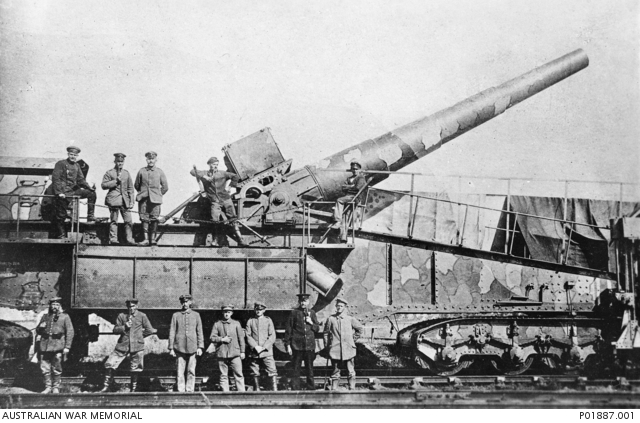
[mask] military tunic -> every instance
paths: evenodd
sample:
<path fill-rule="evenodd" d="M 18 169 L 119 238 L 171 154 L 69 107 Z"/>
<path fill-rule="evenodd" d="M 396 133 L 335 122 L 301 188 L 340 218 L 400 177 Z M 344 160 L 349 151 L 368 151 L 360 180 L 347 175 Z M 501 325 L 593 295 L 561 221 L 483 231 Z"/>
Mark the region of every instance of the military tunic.
<path fill-rule="evenodd" d="M 315 311 L 311 310 L 308 311 L 309 314 L 313 323 L 312 325 L 305 322 L 306 315 L 304 310 L 301 307 L 296 309 L 292 310 L 287 321 L 284 340 L 285 346 L 290 345 L 294 350 L 305 351 L 315 351 L 315 333 L 319 331 L 319 323 Z"/>
<path fill-rule="evenodd" d="M 120 172 L 121 178 L 120 184 L 118 184 L 118 174 L 117 169 L 113 168 L 108 170 L 103 177 L 101 186 L 103 190 L 109 190 L 106 196 L 105 203 L 108 207 L 123 207 L 128 209 L 132 207 L 134 199 L 134 192 L 132 179 L 128 171 L 124 169 Z"/>
<path fill-rule="evenodd" d="M 113 329 L 113 333 L 120 334 L 115 350 L 122 352 L 137 353 L 135 352 L 144 351 L 144 338 L 156 333 L 158 331 L 152 327 L 150 322 L 146 315 L 140 311 L 136 311 L 135 315 L 131 315 L 131 326 L 128 330 L 125 325 L 130 316 L 128 313 L 120 313 Z"/>
<path fill-rule="evenodd" d="M 171 323 L 169 337 L 169 349 L 172 349 L 183 354 L 195 354 L 198 348 L 204 349 L 204 343 L 202 323 L 200 314 L 190 309 L 173 313 Z"/>
<path fill-rule="evenodd" d="M 344 361 L 352 359 L 356 354 L 355 340 L 360 336 L 363 330 L 362 324 L 353 317 L 343 313 L 340 315 L 335 314 L 329 317 L 325 323 L 324 332 L 324 341 L 329 350 L 329 355 L 331 359 Z"/>
<path fill-rule="evenodd" d="M 40 335 L 39 352 L 60 352 L 64 349 L 70 349 L 74 335 L 74 330 L 69 316 L 65 313 L 54 314 L 48 313 L 42 317 L 37 327 L 37 334 Z M 41 326 L 44 322 L 47 326 L 43 328 Z"/>

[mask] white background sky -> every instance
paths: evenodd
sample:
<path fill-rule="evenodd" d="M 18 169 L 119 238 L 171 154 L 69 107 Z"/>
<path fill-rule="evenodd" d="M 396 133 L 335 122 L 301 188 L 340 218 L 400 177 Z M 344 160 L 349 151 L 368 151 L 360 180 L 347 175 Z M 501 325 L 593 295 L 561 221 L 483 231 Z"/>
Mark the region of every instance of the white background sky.
<path fill-rule="evenodd" d="M 555 0 L 433 1 L 174 1 L 0 0 L 0 155 L 66 157 L 65 147 L 73 141 L 83 149 L 81 156 L 91 165 L 89 180 L 99 184 L 103 173 L 112 166 L 114 151 L 128 154 L 126 166 L 133 174 L 144 165 L 144 151 L 158 151 L 158 165 L 168 176 L 170 188 L 162 211 L 167 212 L 198 189 L 188 172 L 194 163 L 205 169 L 208 156 L 221 156 L 221 146 L 269 126 L 283 154 L 297 169 L 345 148 L 452 105 L 480 91 L 499 84 L 576 49 L 583 48 L 591 59 L 589 67 L 444 146 L 405 170 L 440 175 L 467 175 L 637 182 L 639 157 L 639 10 L 636 0 L 594 1 Z M 98 189 L 100 205 L 105 192 Z"/>

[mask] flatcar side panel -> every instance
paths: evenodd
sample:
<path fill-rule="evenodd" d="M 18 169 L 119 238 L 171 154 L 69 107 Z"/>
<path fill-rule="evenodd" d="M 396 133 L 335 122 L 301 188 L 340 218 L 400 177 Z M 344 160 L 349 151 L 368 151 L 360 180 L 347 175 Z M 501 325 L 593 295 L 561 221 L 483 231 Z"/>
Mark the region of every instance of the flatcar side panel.
<path fill-rule="evenodd" d="M 247 299 L 248 307 L 252 306 L 255 301 L 261 301 L 268 305 L 270 309 L 288 309 L 295 306 L 296 300 L 294 294 L 297 293 L 300 285 L 300 277 L 301 265 L 299 261 L 295 262 L 279 262 L 249 261 L 248 266 L 248 278 Z"/>
<path fill-rule="evenodd" d="M 73 306 L 80 308 L 122 308 L 124 300 L 133 295 L 133 285 L 135 261 L 131 258 L 85 257 L 78 257 L 77 266 L 77 280 Z"/>
<path fill-rule="evenodd" d="M 141 301 L 141 308 L 149 309 L 162 308 L 175 308 L 179 306 L 178 299 L 182 294 L 188 293 L 190 266 L 190 261 L 182 259 L 138 259 L 136 263 L 136 275 L 135 294 Z"/>
<path fill-rule="evenodd" d="M 245 260 L 239 260 L 230 261 L 220 260 L 194 260 L 193 265 L 193 282 L 192 293 L 196 304 L 199 309 L 215 309 L 227 304 L 231 304 L 238 308 L 244 308 L 245 290 Z"/>

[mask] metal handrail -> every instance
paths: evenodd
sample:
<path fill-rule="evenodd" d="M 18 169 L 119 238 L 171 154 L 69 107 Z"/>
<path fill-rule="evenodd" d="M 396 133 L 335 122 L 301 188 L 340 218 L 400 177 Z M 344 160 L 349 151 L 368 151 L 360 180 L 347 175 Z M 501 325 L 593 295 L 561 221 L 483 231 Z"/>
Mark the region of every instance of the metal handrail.
<path fill-rule="evenodd" d="M 34 194 L 0 194 L 0 197 L 18 197 L 18 202 L 17 200 L 18 205 L 17 218 L 15 219 L 9 219 L 9 221 L 16 221 L 16 238 L 19 238 L 20 232 L 20 205 L 23 198 L 58 198 L 58 195 Z M 79 233 L 79 200 L 82 198 L 78 196 L 66 196 L 66 198 L 71 200 L 73 203 L 72 228 L 76 227 L 76 233 Z"/>

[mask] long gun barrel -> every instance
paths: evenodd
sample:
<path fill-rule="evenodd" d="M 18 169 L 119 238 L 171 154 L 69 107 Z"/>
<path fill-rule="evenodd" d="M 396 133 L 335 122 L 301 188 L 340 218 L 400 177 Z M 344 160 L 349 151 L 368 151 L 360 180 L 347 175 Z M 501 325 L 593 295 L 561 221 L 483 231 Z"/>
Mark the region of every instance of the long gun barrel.
<path fill-rule="evenodd" d="M 293 173 L 289 179 L 291 184 L 296 186 L 296 194 L 307 200 L 333 200 L 342 195 L 341 187 L 346 177 L 346 173 L 335 172 L 346 170 L 351 159 L 358 159 L 362 166 L 362 170 L 379 171 L 397 171 L 438 149 L 445 143 L 486 122 L 526 99 L 587 67 L 589 62 L 587 55 L 582 49 L 578 49 L 503 84 L 483 91 L 463 101 L 429 116 L 403 126 L 372 140 L 368 140 L 343 150 L 322 160 L 315 165 L 308 166 Z M 377 177 L 375 183 L 381 181 L 385 177 Z"/>

